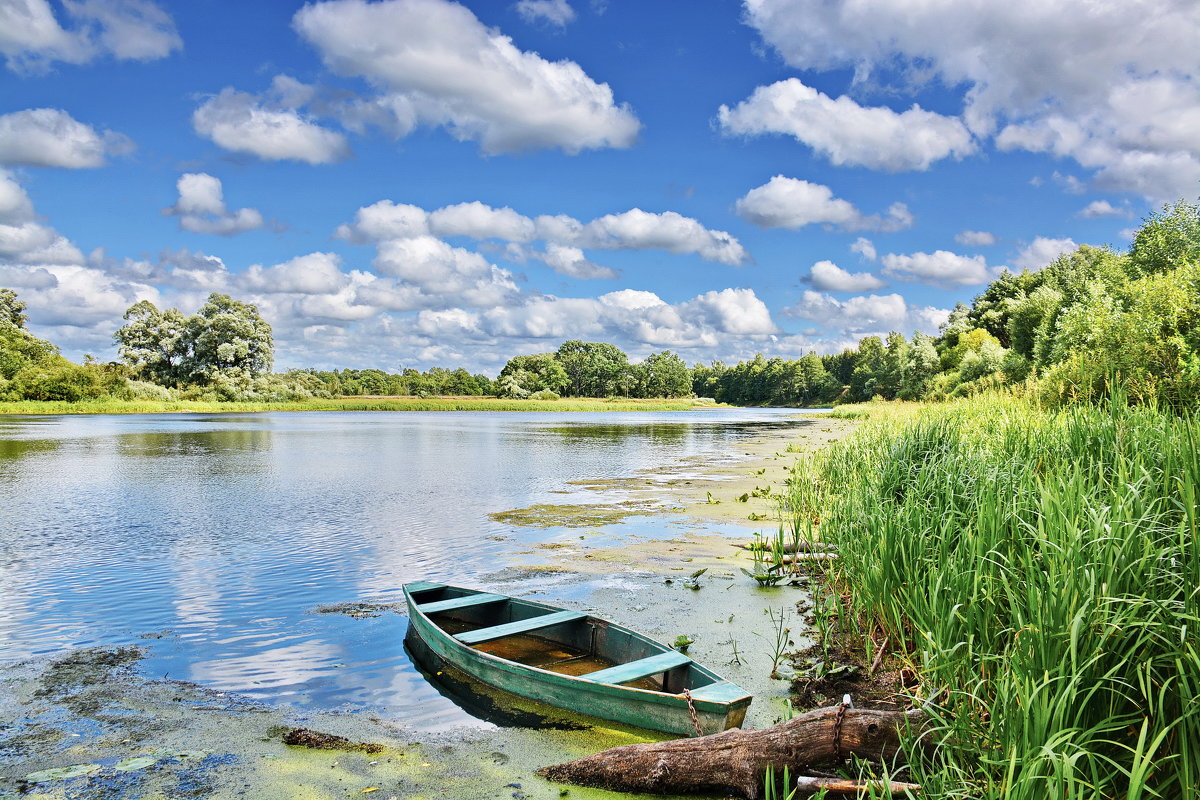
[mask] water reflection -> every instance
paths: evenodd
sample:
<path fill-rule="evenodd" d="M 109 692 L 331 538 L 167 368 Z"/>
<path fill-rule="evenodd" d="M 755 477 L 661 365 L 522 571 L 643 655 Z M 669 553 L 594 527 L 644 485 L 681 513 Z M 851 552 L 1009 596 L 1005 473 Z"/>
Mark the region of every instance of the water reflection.
<path fill-rule="evenodd" d="M 272 431 L 263 429 L 253 430 L 239 430 L 235 429 L 197 432 L 177 431 L 160 431 L 125 433 L 114 438 L 120 455 L 131 458 L 157 458 L 177 456 L 210 456 L 217 454 L 270 451 L 272 444 Z"/>
<path fill-rule="evenodd" d="M 365 707 L 433 727 L 445 724 L 448 703 L 416 671 L 402 649 L 403 618 L 393 614 L 367 620 L 308 613 L 317 605 L 355 600 L 397 601 L 407 581 L 435 578 L 471 585 L 511 560 L 515 551 L 557 531 L 511 528 L 488 518 L 491 512 L 548 503 L 603 500 L 601 493 L 571 483 L 601 477 L 621 477 L 695 457 L 714 458 L 728 441 L 783 418 L 779 411 L 736 411 L 655 414 L 315 413 L 214 416 L 185 415 L 6 418 L 0 421 L 0 660 L 84 645 L 151 644 L 145 670 L 299 706 Z"/>
<path fill-rule="evenodd" d="M 694 433 L 694 427 L 683 423 L 667 423 L 634 426 L 614 424 L 609 425 L 601 424 L 596 425 L 580 424 L 546 427 L 545 431 L 569 441 L 598 442 L 624 442 L 634 438 L 660 446 L 678 443 Z"/>
<path fill-rule="evenodd" d="M 405 652 L 426 681 L 443 696 L 471 717 L 501 727 L 565 730 L 587 730 L 590 726 L 583 723 L 544 715 L 550 707 L 542 704 L 526 703 L 519 698 L 496 690 L 445 664 L 411 628 L 405 638 Z"/>

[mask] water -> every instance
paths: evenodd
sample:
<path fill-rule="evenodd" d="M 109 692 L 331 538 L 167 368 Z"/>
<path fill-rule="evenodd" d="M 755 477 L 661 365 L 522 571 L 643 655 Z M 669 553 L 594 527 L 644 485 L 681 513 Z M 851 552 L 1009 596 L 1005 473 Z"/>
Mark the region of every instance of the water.
<path fill-rule="evenodd" d="M 401 602 L 401 584 L 422 578 L 476 586 L 531 543 L 557 534 L 554 530 L 512 527 L 489 520 L 488 513 L 543 503 L 595 503 L 604 495 L 570 486 L 568 481 L 625 476 L 692 456 L 727 457 L 732 441 L 780 421 L 787 411 L 741 409 L 653 413 L 573 414 L 446 412 L 0 417 L 0 662 L 83 646 L 137 644 L 148 648 L 147 671 L 302 709 L 362 709 L 418 725 L 458 718 L 403 652 L 404 616 L 390 612 L 367 619 L 313 612 L 320 605 L 366 600 Z"/>

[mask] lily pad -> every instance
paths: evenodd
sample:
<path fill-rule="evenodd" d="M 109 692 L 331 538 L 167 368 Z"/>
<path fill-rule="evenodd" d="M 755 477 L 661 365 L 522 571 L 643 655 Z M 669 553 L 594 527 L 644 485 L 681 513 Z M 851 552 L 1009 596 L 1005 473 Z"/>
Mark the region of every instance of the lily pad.
<path fill-rule="evenodd" d="M 99 764 L 91 763 L 86 763 L 37 771 L 26 775 L 24 781 L 36 783 L 60 780 L 68 780 L 92 774 L 102 768 Z"/>
<path fill-rule="evenodd" d="M 112 766 L 117 772 L 125 772 L 143 769 L 157 763 L 157 759 L 145 756 L 141 756 L 123 759 Z"/>

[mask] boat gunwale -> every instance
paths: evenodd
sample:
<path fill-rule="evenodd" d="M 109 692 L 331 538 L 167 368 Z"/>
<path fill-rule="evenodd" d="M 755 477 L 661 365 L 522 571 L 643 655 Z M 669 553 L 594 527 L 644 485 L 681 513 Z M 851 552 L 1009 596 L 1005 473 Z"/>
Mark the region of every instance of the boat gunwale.
<path fill-rule="evenodd" d="M 406 583 L 403 589 L 410 612 L 415 612 L 445 640 L 460 650 L 495 663 L 507 665 L 520 670 L 526 670 L 554 679 L 577 685 L 590 691 L 595 691 L 597 687 L 606 687 L 624 692 L 637 693 L 659 702 L 664 699 L 686 700 L 684 692 L 674 693 L 588 680 L 583 676 L 568 675 L 506 659 L 465 644 L 446 632 L 433 620 L 420 610 Z M 694 705 L 707 711 L 731 710 L 750 703 L 754 696 L 742 689 L 743 695 L 732 700 L 716 701 L 696 697 L 691 699 Z M 666 652 L 673 649 L 646 636 L 617 623 L 587 614 L 584 618 L 574 621 L 580 623 L 599 622 L 625 632 Z M 734 684 L 699 662 L 692 660 L 687 666 L 694 667 L 707 677 L 714 679 L 710 685 L 723 682 Z M 551 612 L 565 609 L 536 601 L 506 596 L 511 601 L 526 603 Z M 446 584 L 437 584 L 434 588 L 450 588 L 474 592 L 480 590 L 472 590 Z"/>

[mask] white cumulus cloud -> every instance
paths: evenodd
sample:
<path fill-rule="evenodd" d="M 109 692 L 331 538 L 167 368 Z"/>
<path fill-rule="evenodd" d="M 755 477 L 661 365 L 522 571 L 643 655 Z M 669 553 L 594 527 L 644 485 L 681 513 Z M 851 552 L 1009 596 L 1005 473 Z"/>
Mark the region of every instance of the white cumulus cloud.
<path fill-rule="evenodd" d="M 477 240 L 494 239 L 516 244 L 540 240 L 547 242 L 547 250 L 536 257 L 561 272 L 569 260 L 582 265 L 571 250 L 552 250 L 551 244 L 562 248 L 616 250 L 663 250 L 678 254 L 695 254 L 704 259 L 735 266 L 746 262 L 750 257 L 736 238 L 723 231 L 708 229 L 697 220 L 671 211 L 656 213 L 635 208 L 625 212 L 605 215 L 586 223 L 566 215 L 542 215 L 532 219 L 506 207 L 498 209 L 476 201 L 447 206 L 428 212 L 416 206 L 384 200 L 358 210 L 354 222 L 338 226 L 334 236 L 356 244 L 367 244 L 384 240 L 427 236 L 462 236 Z M 595 274 L 589 277 L 606 277 L 610 275 Z M 522 248 L 519 261 L 526 256 Z"/>
<path fill-rule="evenodd" d="M 831 261 L 823 260 L 813 264 L 810 275 L 811 282 L 817 289 L 829 291 L 852 292 L 872 291 L 883 287 L 886 283 L 870 273 L 851 273 L 839 267 Z"/>
<path fill-rule="evenodd" d="M 226 150 L 248 153 L 266 160 L 293 160 L 315 165 L 336 162 L 348 156 L 350 151 L 345 136 L 322 126 L 290 104 L 294 99 L 277 93 L 274 98 L 259 97 L 227 87 L 196 109 L 192 119 L 195 131 Z"/>
<path fill-rule="evenodd" d="M 865 259 L 869 261 L 875 261 L 877 258 L 877 251 L 873 243 L 868 239 L 864 237 L 858 237 L 854 243 L 850 247 L 851 252 L 858 253 Z"/>
<path fill-rule="evenodd" d="M 726 232 L 708 229 L 696 220 L 671 211 L 656 213 L 635 208 L 626 212 L 606 215 L 589 222 L 573 238 L 579 245 L 600 249 L 660 249 L 675 253 L 694 253 L 708 260 L 735 266 L 745 262 L 748 256 L 739 241 Z"/>
<path fill-rule="evenodd" d="M 439 236 L 465 236 L 479 240 L 492 238 L 513 242 L 528 242 L 535 238 L 536 233 L 533 221 L 508 207 L 497 209 L 477 201 L 443 207 L 430 213 L 427 221 L 431 232 Z"/>
<path fill-rule="evenodd" d="M 294 258 L 270 267 L 252 265 L 238 277 L 248 291 L 272 293 L 332 294 L 346 287 L 350 280 L 341 269 L 339 256 L 332 253 L 316 252 Z"/>
<path fill-rule="evenodd" d="M 771 334 L 777 331 L 767 307 L 756 295 L 752 288 L 729 288 L 719 291 L 709 291 L 681 305 L 685 315 L 696 315 L 717 331 L 734 334 Z"/>
<path fill-rule="evenodd" d="M 174 205 L 164 210 L 164 214 L 178 217 L 180 228 L 191 232 L 229 236 L 262 227 L 264 222 L 261 212 L 252 208 L 243 208 L 231 212 L 224 203 L 222 183 L 219 179 L 206 173 L 185 173 L 177 180 L 178 200 Z"/>
<path fill-rule="evenodd" d="M 755 89 L 751 96 L 733 108 L 722 105 L 717 115 L 722 129 L 729 134 L 754 135 L 776 133 L 791 135 L 836 165 L 860 166 L 891 172 L 928 169 L 933 162 L 949 157 L 959 159 L 976 151 L 975 141 L 961 120 L 921 109 L 917 104 L 900 113 L 886 107 L 865 107 L 846 96 L 832 98 L 806 85 L 795 77 Z"/>
<path fill-rule="evenodd" d="M 509 272 L 489 263 L 482 255 L 449 244 L 435 237 L 427 236 L 385 240 L 378 244 L 374 264 L 378 272 L 386 276 L 395 277 L 431 296 L 457 295 L 465 302 L 475 306 L 486 306 L 504 302 L 516 294 L 517 290 Z"/>
<path fill-rule="evenodd" d="M 883 215 L 865 215 L 849 201 L 835 197 L 830 187 L 776 174 L 768 183 L 751 190 L 736 202 L 735 209 L 740 216 L 759 227 L 798 229 L 810 224 L 830 224 L 846 231 L 871 230 L 890 232 L 911 227 L 914 219 L 904 203 L 893 203 Z"/>
<path fill-rule="evenodd" d="M 996 238 L 992 233 L 984 231 L 964 230 L 954 236 L 956 242 L 963 245 L 976 247 L 983 246 L 990 246 L 996 244 Z"/>
<path fill-rule="evenodd" d="M 580 248 L 556 244 L 552 242 L 547 244 L 545 251 L 533 255 L 556 272 L 580 279 L 613 279 L 617 277 L 617 273 L 610 268 L 590 262 Z"/>
<path fill-rule="evenodd" d="M 887 254 L 882 257 L 883 273 L 888 276 L 902 280 L 917 281 L 939 285 L 982 285 L 996 277 L 997 271 L 989 268 L 983 256 L 965 256 L 942 250 L 931 253 L 918 252 L 909 255 L 897 254 Z"/>
<path fill-rule="evenodd" d="M 91 126 L 78 121 L 65 111 L 51 108 L 36 108 L 0 115 L 0 163 L 12 165 L 41 166 L 71 168 L 90 168 L 104 165 L 107 155 L 127 153 L 133 144 L 126 136 L 111 132 L 99 132 Z"/>
<path fill-rule="evenodd" d="M 1155 200 L 1193 195 L 1200 176 L 1200 86 L 1197 82 L 1200 22 L 1194 3 L 1183 0 L 1146 0 L 1139 3 L 1023 0 L 1002 3 L 935 0 L 915 4 L 898 0 L 830 3 L 819 0 L 745 0 L 746 20 L 794 68 L 808 70 L 854 69 L 856 81 L 892 82 L 894 90 L 916 93 L 933 79 L 961 93 L 964 123 L 977 138 L 992 137 L 1000 149 L 1022 149 L 1068 157 L 1095 173 L 1093 181 L 1098 188 L 1139 192 Z"/>
<path fill-rule="evenodd" d="M 787 316 L 810 320 L 824 327 L 828 333 L 853 339 L 869 333 L 882 334 L 892 331 L 904 333 L 915 330 L 930 333 L 936 332 L 949 315 L 949 311 L 928 306 L 922 307 L 910 306 L 900 294 L 855 296 L 843 301 L 817 291 L 807 290 L 796 304 L 783 310 Z"/>
<path fill-rule="evenodd" d="M 469 9 L 447 0 L 386 0 L 370 3 L 359 0 L 330 0 L 306 5 L 293 17 L 294 28 L 318 51 L 325 64 L 340 75 L 361 77 L 379 92 L 372 105 L 392 115 L 394 134 L 404 135 L 418 125 L 443 126 L 457 139 L 478 141 L 485 153 L 502 153 L 543 148 L 559 148 L 571 154 L 587 149 L 631 146 L 641 125 L 628 106 L 616 104 L 609 85 L 595 82 L 575 61 L 548 61 L 537 54 L 520 50 L 509 37 L 482 24 Z"/>
<path fill-rule="evenodd" d="M 1023 269 L 1037 270 L 1047 265 L 1053 261 L 1060 255 L 1073 252 L 1078 248 L 1078 244 L 1071 238 L 1036 237 L 1031 243 L 1021 250 L 1013 262 L 1016 267 Z"/>
<path fill-rule="evenodd" d="M 31 200 L 24 189 L 9 172 L 0 168 L 0 264 L 33 269 L 55 265 L 81 265 L 84 260 L 82 253 L 68 240 L 52 228 L 39 222 Z"/>
<path fill-rule="evenodd" d="M 409 204 L 395 204 L 390 200 L 385 200 L 360 208 L 356 213 L 354 222 L 340 225 L 335 232 L 335 236 L 355 244 L 367 244 L 387 239 L 417 237 L 429 234 L 428 213 L 422 208 Z"/>
<path fill-rule="evenodd" d="M 574 20 L 576 15 L 574 10 L 566 0 L 519 0 L 514 7 L 526 22 L 533 23 L 543 22 L 561 28 Z"/>
<path fill-rule="evenodd" d="M 1088 219 L 1112 216 L 1117 217 L 1130 217 L 1131 213 L 1129 209 L 1115 206 L 1106 200 L 1097 200 L 1090 203 L 1078 213 L 1078 217 Z"/>
<path fill-rule="evenodd" d="M 162 58 L 183 46 L 171 17 L 156 4 L 147 0 L 77 0 L 62 3 L 67 17 L 73 23 L 66 28 L 61 24 L 48 0 L 5 0 L 0 6 L 0 49 L 10 69 L 20 72 L 41 72 L 57 61 L 81 65 L 105 54 L 118 59 L 147 61 Z"/>

